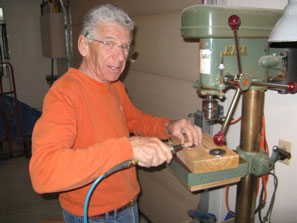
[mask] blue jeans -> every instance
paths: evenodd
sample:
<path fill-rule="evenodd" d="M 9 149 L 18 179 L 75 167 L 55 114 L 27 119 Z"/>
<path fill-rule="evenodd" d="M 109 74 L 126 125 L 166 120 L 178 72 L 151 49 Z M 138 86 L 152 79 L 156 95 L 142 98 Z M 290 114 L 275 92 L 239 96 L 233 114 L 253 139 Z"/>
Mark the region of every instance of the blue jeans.
<path fill-rule="evenodd" d="M 109 213 L 106 213 L 104 218 L 92 219 L 88 219 L 88 223 L 95 223 L 99 222 L 110 223 L 138 223 L 139 221 L 138 207 L 136 203 L 134 206 L 127 208 L 119 213 L 118 215 L 116 211 L 115 211 L 113 216 L 109 215 Z M 63 210 L 63 214 L 64 220 L 65 223 L 83 223 L 83 217 L 77 216 L 71 214 L 65 210 Z"/>

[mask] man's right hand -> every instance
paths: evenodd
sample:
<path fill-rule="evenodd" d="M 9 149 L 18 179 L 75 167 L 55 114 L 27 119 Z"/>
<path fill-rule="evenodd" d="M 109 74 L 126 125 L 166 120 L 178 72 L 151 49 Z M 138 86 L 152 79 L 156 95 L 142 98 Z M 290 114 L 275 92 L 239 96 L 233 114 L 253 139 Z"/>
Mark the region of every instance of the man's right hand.
<path fill-rule="evenodd" d="M 133 159 L 139 161 L 138 165 L 145 167 L 159 166 L 160 165 L 165 162 L 170 163 L 172 156 L 171 149 L 164 143 L 157 138 L 153 137 L 140 137 L 136 136 L 134 137 L 130 137 L 129 139 L 132 146 L 134 155 Z"/>

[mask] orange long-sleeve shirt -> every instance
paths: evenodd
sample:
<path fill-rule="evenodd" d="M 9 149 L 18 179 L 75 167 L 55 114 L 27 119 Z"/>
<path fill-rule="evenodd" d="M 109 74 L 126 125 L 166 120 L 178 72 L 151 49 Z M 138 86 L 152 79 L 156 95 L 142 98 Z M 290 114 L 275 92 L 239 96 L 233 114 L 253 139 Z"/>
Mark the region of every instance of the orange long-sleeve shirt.
<path fill-rule="evenodd" d="M 45 96 L 42 115 L 34 127 L 32 139 L 32 157 L 30 163 L 30 174 L 33 187 L 38 193 L 60 192 L 59 198 L 62 208 L 75 215 L 82 216 L 85 197 L 93 181 L 111 168 L 123 161 L 133 158 L 132 148 L 128 138 L 131 132 L 137 135 L 152 136 L 163 138 L 169 137 L 164 126 L 168 119 L 153 116 L 143 113 L 132 104 L 123 85 L 120 81 L 111 84 L 98 82 L 85 75 L 76 69 L 70 68 L 67 73 L 57 80 Z M 116 172 L 102 181 L 95 190 L 91 198 L 89 208 L 89 216 L 97 215 L 121 207 L 138 194 L 140 189 L 137 180 L 135 166 Z"/>

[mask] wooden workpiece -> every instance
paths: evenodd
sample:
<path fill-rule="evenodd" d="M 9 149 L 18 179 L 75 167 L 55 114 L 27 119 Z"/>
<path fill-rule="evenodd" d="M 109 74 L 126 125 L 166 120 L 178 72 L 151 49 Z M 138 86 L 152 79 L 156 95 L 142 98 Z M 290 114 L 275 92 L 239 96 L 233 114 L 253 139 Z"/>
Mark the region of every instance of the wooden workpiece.
<path fill-rule="evenodd" d="M 239 155 L 230 149 L 226 146 L 219 146 L 214 143 L 212 138 L 208 133 L 203 133 L 203 144 L 199 146 L 196 146 L 192 148 L 185 148 L 181 150 L 176 153 L 177 158 L 185 165 L 189 171 L 196 174 L 199 173 L 204 173 L 214 171 L 224 170 L 233 168 L 237 168 L 239 165 Z M 222 156 L 216 156 L 209 153 L 212 149 L 222 149 L 227 152 Z M 175 145 L 179 143 L 176 138 L 170 138 Z"/>

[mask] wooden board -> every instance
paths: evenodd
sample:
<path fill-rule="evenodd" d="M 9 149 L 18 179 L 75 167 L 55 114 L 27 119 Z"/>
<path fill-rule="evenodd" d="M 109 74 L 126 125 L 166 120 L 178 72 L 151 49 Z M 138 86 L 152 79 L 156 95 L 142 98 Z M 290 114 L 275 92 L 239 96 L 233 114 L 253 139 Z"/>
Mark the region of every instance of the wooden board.
<path fill-rule="evenodd" d="M 193 186 L 188 186 L 189 190 L 192 192 L 193 192 L 206 189 L 212 188 L 225 185 L 228 185 L 239 182 L 241 178 L 239 177 L 235 178 L 233 178 L 225 180 L 213 182 L 212 183 L 199 185 Z"/>
<path fill-rule="evenodd" d="M 177 152 L 176 155 L 181 162 L 193 173 L 203 173 L 228 169 L 235 168 L 239 167 L 239 155 L 230 149 L 226 146 L 219 146 L 214 143 L 212 138 L 213 137 L 206 133 L 203 133 L 203 144 L 200 146 L 196 146 L 189 149 L 185 148 Z M 209 153 L 212 149 L 218 149 L 216 148 L 222 149 L 227 152 L 222 156 L 216 156 Z M 178 144 L 175 138 L 171 140 L 175 143 L 173 144 Z"/>

